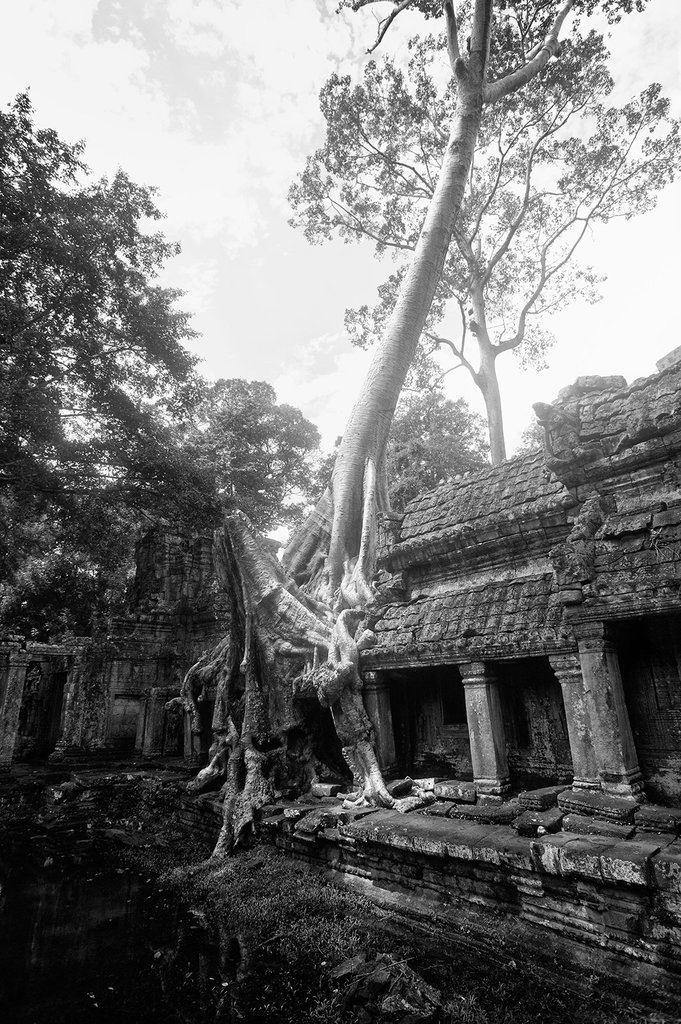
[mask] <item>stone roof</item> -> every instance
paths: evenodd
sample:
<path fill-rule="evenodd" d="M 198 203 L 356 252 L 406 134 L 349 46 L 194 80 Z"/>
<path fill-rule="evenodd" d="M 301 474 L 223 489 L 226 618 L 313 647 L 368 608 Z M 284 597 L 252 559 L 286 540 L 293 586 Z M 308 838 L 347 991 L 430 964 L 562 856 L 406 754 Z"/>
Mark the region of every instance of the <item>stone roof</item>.
<path fill-rule="evenodd" d="M 384 564 L 392 568 L 416 563 L 441 554 L 444 547 L 451 546 L 460 550 L 464 547 L 479 546 L 521 535 L 521 524 L 534 520 L 537 527 L 542 522 L 564 523 L 564 510 L 575 504 L 575 500 L 556 477 L 546 469 L 543 452 L 535 452 L 490 467 L 441 486 L 413 500 L 406 508 L 398 540 L 383 558 Z"/>
<path fill-rule="evenodd" d="M 377 636 L 377 646 L 363 654 L 363 662 L 368 667 L 377 664 L 395 665 L 412 662 L 417 655 L 419 663 L 468 660 L 477 656 L 517 656 L 519 651 L 530 654 L 546 653 L 572 645 L 562 621 L 562 605 L 555 590 L 552 571 L 545 571 L 510 579 L 473 582 L 453 593 L 424 596 L 408 602 L 390 604 L 381 609 L 380 616 L 373 626 Z"/>
<path fill-rule="evenodd" d="M 664 371 L 626 385 L 624 378 L 583 377 L 562 391 L 554 405 L 535 405 L 536 414 L 547 429 L 550 453 L 546 464 L 569 486 L 580 485 L 588 480 L 617 479 L 621 473 L 630 471 L 640 465 L 650 466 L 678 452 L 681 441 L 681 365 L 675 364 Z"/>

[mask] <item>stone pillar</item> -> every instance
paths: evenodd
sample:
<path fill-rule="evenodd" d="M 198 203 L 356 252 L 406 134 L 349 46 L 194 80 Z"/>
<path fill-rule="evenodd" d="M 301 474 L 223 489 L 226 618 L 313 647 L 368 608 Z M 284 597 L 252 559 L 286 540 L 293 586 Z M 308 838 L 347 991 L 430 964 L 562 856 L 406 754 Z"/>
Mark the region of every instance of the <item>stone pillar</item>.
<path fill-rule="evenodd" d="M 83 715 L 84 705 L 82 679 L 84 668 L 83 656 L 79 654 L 74 657 L 69 669 L 64 690 L 61 720 L 61 733 L 54 750 L 48 757 L 49 762 L 59 762 L 72 753 L 80 753 L 82 749 Z"/>
<path fill-rule="evenodd" d="M 603 792 L 616 796 L 639 797 L 643 790 L 643 784 L 625 700 L 616 646 L 608 637 L 605 622 L 578 624 L 575 629 L 584 684 L 585 699 L 598 775 Z"/>
<path fill-rule="evenodd" d="M 200 764 L 200 735 L 194 734 L 191 728 L 191 716 L 186 712 L 183 717 L 184 743 L 184 760 L 191 766 Z"/>
<path fill-rule="evenodd" d="M 165 704 L 169 697 L 167 688 L 153 687 L 148 695 L 146 709 L 144 733 L 142 747 L 143 757 L 157 757 L 163 754 L 163 748 L 165 717 Z"/>
<path fill-rule="evenodd" d="M 600 790 L 601 786 L 596 755 L 593 744 L 593 736 L 580 660 L 577 653 L 568 653 L 549 657 L 550 664 L 561 686 L 564 704 L 573 768 L 573 789 L 586 790 Z"/>
<path fill-rule="evenodd" d="M 9 650 L 6 683 L 0 708 L 0 771 L 9 771 L 11 767 L 18 728 L 20 713 L 29 658 L 27 651 L 17 645 L 12 644 Z"/>
<path fill-rule="evenodd" d="M 506 753 L 505 733 L 497 680 L 490 666 L 482 662 L 472 662 L 459 665 L 465 691 L 466 707 L 474 781 L 479 795 L 499 798 L 510 789 L 509 772 Z"/>
<path fill-rule="evenodd" d="M 384 673 L 380 672 L 363 672 L 365 707 L 374 729 L 377 755 L 382 771 L 387 772 L 395 768 L 397 761 L 390 698 L 389 686 Z"/>

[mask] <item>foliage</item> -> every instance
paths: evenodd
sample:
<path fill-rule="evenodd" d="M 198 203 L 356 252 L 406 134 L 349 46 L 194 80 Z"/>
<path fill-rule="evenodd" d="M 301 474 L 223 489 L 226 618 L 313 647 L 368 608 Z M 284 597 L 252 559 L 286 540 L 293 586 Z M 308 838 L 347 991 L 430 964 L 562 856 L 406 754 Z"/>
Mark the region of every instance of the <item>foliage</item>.
<path fill-rule="evenodd" d="M 656 84 L 620 108 L 605 105 L 613 84 L 606 65 L 609 56 L 602 36 L 582 25 L 578 17 L 558 59 L 549 63 L 542 73 L 541 88 L 521 89 L 485 107 L 470 183 L 422 339 L 426 350 L 447 346 L 458 364 L 466 366 L 487 399 L 497 355 L 516 348 L 524 362 L 540 364 L 553 340 L 549 318 L 579 295 L 591 302 L 597 299 L 598 275 L 572 257 L 592 227 L 645 212 L 654 206 L 658 194 L 673 178 L 679 164 L 679 128 Z M 311 243 L 338 236 L 347 241 L 369 238 L 379 256 L 390 252 L 398 266 L 379 289 L 377 305 L 348 311 L 345 322 L 354 344 L 371 345 L 384 331 L 433 194 L 457 100 L 456 80 L 443 73 L 445 41 L 430 35 L 410 42 L 411 57 L 405 70 L 389 57 L 367 63 L 361 83 L 355 86 L 349 76 L 332 75 L 321 91 L 321 107 L 326 123 L 326 138 L 290 190 L 294 224 L 302 227 Z M 529 4 L 497 4 L 489 76 L 492 83 L 525 62 L 528 48 L 556 12 L 554 4 L 535 1 Z M 610 4 L 608 11 L 615 18 L 638 4 Z M 470 353 L 471 342 L 479 347 L 479 359 Z M 458 4 L 465 20 L 470 4 Z"/>
<path fill-rule="evenodd" d="M 513 455 L 517 456 L 531 453 L 543 450 L 545 439 L 545 432 L 543 426 L 535 419 L 526 426 L 521 435 L 520 440 Z"/>
<path fill-rule="evenodd" d="M 240 505 L 263 530 L 295 516 L 298 491 L 305 494 L 307 456 L 317 443 L 316 429 L 295 409 L 277 405 L 270 386 L 233 380 L 204 387 L 185 344 L 193 337 L 188 315 L 177 308 L 178 291 L 158 285 L 158 274 L 178 248 L 147 227 L 161 220 L 152 189 L 135 184 L 121 171 L 109 180 L 92 181 L 82 160 L 83 144 L 65 144 L 54 131 L 34 127 L 29 97 L 21 95 L 0 116 L 0 456 L 0 622 L 4 629 L 47 641 L 70 631 L 85 633 L 113 596 L 120 596 L 132 567 L 133 542 L 142 527 L 160 520 L 192 528 L 212 528 L 224 512 Z"/>
<path fill-rule="evenodd" d="M 387 479 L 391 508 L 397 512 L 402 512 L 408 502 L 421 493 L 434 488 L 441 482 L 483 467 L 488 459 L 488 449 L 484 434 L 484 423 L 481 417 L 471 411 L 464 399 L 453 400 L 447 399 L 441 387 L 423 387 L 423 390 L 405 390 L 400 399 L 393 419 L 387 447 Z M 320 495 L 330 483 L 335 457 L 335 450 L 322 461 L 317 477 L 316 492 Z"/>
<path fill-rule="evenodd" d="M 4 514 L 0 545 L 1 614 L 5 627 L 46 639 L 67 628 L 83 629 L 105 595 L 112 576 L 131 554 L 135 531 L 151 516 L 210 523 L 216 506 L 207 475 L 196 470 L 172 441 L 170 427 L 187 417 L 201 390 L 192 357 L 183 344 L 193 336 L 188 315 L 175 308 L 179 292 L 159 286 L 155 278 L 177 247 L 143 227 L 161 219 L 150 188 L 134 184 L 121 170 L 110 180 L 91 181 L 82 160 L 83 144 L 65 144 L 53 130 L 35 128 L 29 98 L 21 94 L 0 116 L 0 429 L 0 504 Z M 62 619 L 56 605 L 63 600 Z"/>
<path fill-rule="evenodd" d="M 151 189 L 136 185 L 120 170 L 111 181 L 79 182 L 86 170 L 81 158 L 83 146 L 63 143 L 53 131 L 34 128 L 29 98 L 20 95 L 6 113 L 0 113 L 0 344 L 2 348 L 3 386 L 0 398 L 0 485 L 21 494 L 41 494 L 59 502 L 71 495 L 98 491 L 120 500 L 175 503 L 179 467 L 166 454 L 167 422 L 186 413 L 197 394 L 193 359 L 182 344 L 192 337 L 188 315 L 175 309 L 178 293 L 153 282 L 166 260 L 178 250 L 159 233 L 145 234 L 141 224 L 160 220 Z"/>
<path fill-rule="evenodd" d="M 471 411 L 463 399 L 454 401 L 445 398 L 442 392 L 436 389 L 423 392 L 404 392 L 396 411 L 387 448 L 389 490 L 392 508 L 397 512 L 403 511 L 406 504 L 420 493 L 434 488 L 439 483 L 484 466 L 488 455 L 484 434 L 484 421 Z"/>
<path fill-rule="evenodd" d="M 319 446 L 318 429 L 291 405 L 277 404 L 274 388 L 264 382 L 231 379 L 218 381 L 207 387 L 202 401 L 198 407 L 194 426 L 183 443 L 183 450 L 195 466 L 213 478 L 223 514 L 239 509 L 247 514 L 255 526 L 263 531 L 296 521 L 308 499 L 313 472 L 311 458 Z"/>

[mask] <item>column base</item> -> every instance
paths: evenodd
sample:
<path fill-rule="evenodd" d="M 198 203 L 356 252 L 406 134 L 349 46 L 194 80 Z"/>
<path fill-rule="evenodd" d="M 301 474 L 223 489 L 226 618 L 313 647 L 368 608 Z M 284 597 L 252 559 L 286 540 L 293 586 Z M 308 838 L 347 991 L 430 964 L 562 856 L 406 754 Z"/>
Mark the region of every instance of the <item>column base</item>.
<path fill-rule="evenodd" d="M 638 802 L 646 802 L 647 798 L 645 794 L 644 783 L 639 769 L 635 769 L 621 777 L 612 779 L 602 779 L 602 791 L 610 796 L 635 798 Z"/>
<path fill-rule="evenodd" d="M 601 782 L 597 780 L 574 778 L 571 787 L 574 792 L 597 791 L 601 791 Z"/>
<path fill-rule="evenodd" d="M 479 800 L 486 798 L 495 797 L 500 799 L 505 795 L 509 793 L 511 788 L 510 780 L 507 776 L 503 778 L 474 778 L 474 782 Z"/>

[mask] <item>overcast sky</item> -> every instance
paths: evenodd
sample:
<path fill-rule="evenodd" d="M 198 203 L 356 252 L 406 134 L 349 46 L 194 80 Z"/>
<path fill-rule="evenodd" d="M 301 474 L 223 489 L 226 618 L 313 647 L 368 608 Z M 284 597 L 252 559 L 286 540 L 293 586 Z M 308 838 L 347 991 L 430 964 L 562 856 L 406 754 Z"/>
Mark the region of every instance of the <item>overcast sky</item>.
<path fill-rule="evenodd" d="M 4 1 L 0 92 L 3 104 L 28 87 L 39 126 L 55 128 L 66 141 L 86 141 L 86 160 L 95 175 L 112 175 L 119 165 L 135 180 L 158 187 L 166 236 L 181 243 L 184 252 L 169 267 L 164 281 L 187 292 L 182 304 L 193 312 L 200 337 L 195 344 L 205 376 L 263 379 L 274 384 L 280 399 L 299 406 L 319 427 L 328 447 L 342 430 L 368 356 L 351 348 L 343 333 L 343 309 L 371 301 L 390 264 L 375 263 L 369 248 L 336 243 L 311 248 L 288 224 L 287 189 L 307 156 L 323 138 L 317 97 L 324 80 L 334 71 L 359 75 L 373 34 L 373 14 L 336 15 L 336 0 L 9 0 Z M 629 380 L 654 372 L 656 360 L 681 342 L 679 329 L 681 183 L 664 193 L 655 211 L 637 220 L 610 226 L 594 237 L 585 256 L 607 278 L 601 303 L 594 307 L 577 302 L 553 324 L 558 340 L 544 372 L 521 370 L 511 353 L 498 362 L 511 448 L 532 417 L 531 402 L 550 400 L 579 374 L 622 373 Z M 681 114 L 681 0 L 650 0 L 648 12 L 625 19 L 611 41 L 617 100 L 623 102 L 653 80 L 661 82 L 677 116 Z M 462 394 L 480 411 L 480 398 L 461 371 L 449 378 L 452 398 Z M 401 42 L 388 34 L 382 48 L 390 54 Z"/>

